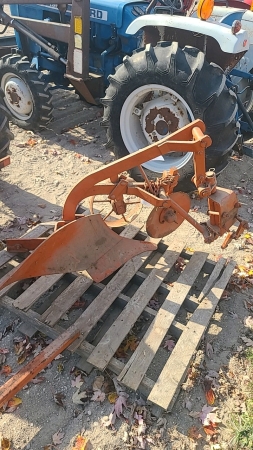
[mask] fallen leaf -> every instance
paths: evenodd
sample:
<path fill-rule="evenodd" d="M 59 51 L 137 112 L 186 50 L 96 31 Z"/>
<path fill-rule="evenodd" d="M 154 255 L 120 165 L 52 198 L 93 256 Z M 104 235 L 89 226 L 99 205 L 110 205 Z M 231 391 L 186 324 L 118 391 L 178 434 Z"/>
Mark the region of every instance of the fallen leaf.
<path fill-rule="evenodd" d="M 126 404 L 127 398 L 125 396 L 121 395 L 117 398 L 117 399 L 115 403 L 114 409 L 115 409 L 116 416 L 119 418 L 123 411 L 123 406 L 126 407 L 127 407 L 127 402 Z"/>
<path fill-rule="evenodd" d="M 213 349 L 212 345 L 208 342 L 206 344 L 206 354 L 210 360 L 212 357 L 214 352 Z"/>
<path fill-rule="evenodd" d="M 37 144 L 37 141 L 35 139 L 31 138 L 30 137 L 26 143 L 26 145 L 31 146 L 33 146 Z"/>
<path fill-rule="evenodd" d="M 46 207 L 46 204 L 38 204 L 37 206 L 43 209 L 47 208 Z"/>
<path fill-rule="evenodd" d="M 61 373 L 64 371 L 64 364 L 63 363 L 59 363 L 57 366 L 57 370 L 60 374 Z"/>
<path fill-rule="evenodd" d="M 102 388 L 104 381 L 104 376 L 101 375 L 96 377 L 93 383 L 93 389 L 94 391 L 99 390 Z"/>
<path fill-rule="evenodd" d="M 55 394 L 54 395 L 53 397 L 56 404 L 64 408 L 63 399 L 65 398 L 65 394 L 64 394 L 60 392 Z"/>
<path fill-rule="evenodd" d="M 54 359 L 55 360 L 61 359 L 65 357 L 61 354 L 57 355 Z"/>
<path fill-rule="evenodd" d="M 1 371 L 0 374 L 2 374 L 6 376 L 6 377 L 12 372 L 12 368 L 8 365 L 4 365 L 6 366 L 3 366 Z"/>
<path fill-rule="evenodd" d="M 175 346 L 175 342 L 173 340 L 167 339 L 169 340 L 166 340 L 164 344 L 164 348 L 167 348 L 169 352 L 170 350 L 172 353 L 172 349 L 173 350 Z"/>
<path fill-rule="evenodd" d="M 213 405 L 215 401 L 215 395 L 213 390 L 211 389 L 213 388 L 209 389 L 209 390 L 205 392 L 206 399 L 209 405 Z"/>
<path fill-rule="evenodd" d="M 189 410 L 190 412 L 192 407 L 192 402 L 188 399 L 186 399 L 184 403 L 185 408 Z"/>
<path fill-rule="evenodd" d="M 74 448 L 73 446 L 72 450 L 86 450 L 89 443 L 89 440 L 80 435 L 78 435 L 75 439 Z"/>
<path fill-rule="evenodd" d="M 252 339 L 245 337 L 247 336 L 242 336 L 241 338 L 246 345 L 249 346 L 253 346 L 253 340 L 250 340 Z"/>
<path fill-rule="evenodd" d="M 193 426 L 189 428 L 187 433 L 188 437 L 194 441 L 198 440 L 198 439 L 202 438 L 202 436 L 199 431 L 199 428 L 195 426 Z"/>
<path fill-rule="evenodd" d="M 55 445 L 59 445 L 61 444 L 63 439 L 65 435 L 66 434 L 60 431 L 62 430 L 60 430 L 52 436 L 53 444 Z"/>
<path fill-rule="evenodd" d="M 251 316 L 247 316 L 249 317 L 244 318 L 244 325 L 249 328 L 252 329 L 253 329 L 253 317 Z"/>
<path fill-rule="evenodd" d="M 81 379 L 81 374 L 80 374 L 73 380 L 71 380 L 71 386 L 80 389 L 80 388 L 83 384 L 82 377 Z"/>
<path fill-rule="evenodd" d="M 34 384 L 38 384 L 44 381 L 45 381 L 46 378 L 42 376 L 38 376 L 40 377 L 37 377 L 31 380 L 32 383 Z"/>
<path fill-rule="evenodd" d="M 73 394 L 72 399 L 73 403 L 75 404 L 79 404 L 83 405 L 87 400 L 87 395 L 85 391 L 81 392 L 78 390 Z"/>
<path fill-rule="evenodd" d="M 111 426 L 111 427 L 115 424 L 116 418 L 116 413 L 114 409 L 113 410 L 108 417 L 103 418 L 102 420 L 104 425 L 107 427 Z"/>
<path fill-rule="evenodd" d="M 112 404 L 114 404 L 116 401 L 118 397 L 117 393 L 115 392 L 110 392 L 108 395 L 108 401 Z"/>
<path fill-rule="evenodd" d="M 105 399 L 105 393 L 100 390 L 95 390 L 95 391 L 91 399 L 93 401 L 103 402 Z"/>
<path fill-rule="evenodd" d="M 21 403 L 22 405 L 22 399 L 18 397 L 13 397 L 7 404 L 7 408 L 14 408 L 16 409 Z"/>
<path fill-rule="evenodd" d="M 124 347 L 125 353 L 129 348 L 131 351 L 135 351 L 138 346 L 139 342 L 137 341 L 137 337 L 134 335 L 130 335 L 127 339 L 124 345 Z"/>
<path fill-rule="evenodd" d="M 5 348 L 0 348 L 0 354 L 8 354 L 9 352 L 9 350 Z"/>
<path fill-rule="evenodd" d="M 209 424 L 211 425 L 205 426 L 203 428 L 204 430 L 207 435 L 211 435 L 211 436 L 217 433 L 217 430 L 215 425 L 213 424 Z"/>
<path fill-rule="evenodd" d="M 0 370 L 2 366 L 5 362 L 6 360 L 6 358 L 5 354 L 0 354 Z"/>
<path fill-rule="evenodd" d="M 9 450 L 10 448 L 10 440 L 6 438 L 2 438 L 1 441 L 1 450 Z"/>
<path fill-rule="evenodd" d="M 217 416 L 215 412 L 218 410 L 216 409 L 218 408 L 205 405 L 204 405 L 201 412 L 200 413 L 199 417 L 201 421 L 204 426 L 208 426 L 210 423 L 214 423 L 217 424 L 221 422 L 219 418 Z"/>

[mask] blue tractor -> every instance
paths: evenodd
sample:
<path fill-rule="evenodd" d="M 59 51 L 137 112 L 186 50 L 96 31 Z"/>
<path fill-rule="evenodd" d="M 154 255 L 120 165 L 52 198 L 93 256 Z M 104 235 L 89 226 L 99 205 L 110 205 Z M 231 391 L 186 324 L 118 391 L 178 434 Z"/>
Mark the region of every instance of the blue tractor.
<path fill-rule="evenodd" d="M 37 129 L 46 125 L 53 117 L 52 99 L 49 81 L 62 86 L 72 84 L 81 97 L 90 103 L 96 104 L 99 98 L 105 96 L 101 101 L 104 107 L 103 125 L 107 128 L 108 144 L 119 158 L 157 141 L 199 117 L 204 121 L 213 143 L 206 153 L 207 168 L 214 167 L 217 173 L 221 172 L 227 164 L 231 150 L 241 136 L 238 108 L 238 100 L 245 113 L 252 96 L 244 96 L 242 101 L 230 79 L 231 71 L 249 50 L 249 37 L 236 20 L 230 25 L 207 20 L 212 13 L 212 0 L 200 0 L 198 7 L 198 17 L 193 17 L 195 2 L 188 0 L 91 0 L 73 0 L 69 5 L 60 0 L 55 5 L 46 0 L 37 5 L 33 0 L 26 0 L 26 4 L 21 4 L 16 0 L 9 0 L 11 16 L 4 11 L 4 0 L 0 0 L 0 18 L 5 27 L 12 26 L 16 32 L 17 51 L 0 58 L 0 85 L 5 94 L 5 103 L 11 114 L 13 123 L 26 129 Z M 176 166 L 180 173 L 179 190 L 189 191 L 193 186 L 191 179 L 194 172 L 192 153 L 171 153 L 146 162 L 143 167 L 132 170 L 133 179 L 140 180 L 143 176 L 143 168 L 149 177 L 157 177 L 165 170 Z"/>

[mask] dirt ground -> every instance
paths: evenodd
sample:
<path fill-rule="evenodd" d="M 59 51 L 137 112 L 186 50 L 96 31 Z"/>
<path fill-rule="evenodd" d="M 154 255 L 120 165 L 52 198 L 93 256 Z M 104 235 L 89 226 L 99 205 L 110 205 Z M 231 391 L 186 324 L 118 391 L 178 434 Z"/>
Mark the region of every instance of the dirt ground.
<path fill-rule="evenodd" d="M 112 406 L 106 398 L 103 402 L 89 401 L 82 405 L 74 404 L 72 397 L 76 390 L 70 383 L 76 376 L 70 371 L 76 364 L 78 357 L 65 352 L 63 359 L 54 361 L 41 376 L 45 378 L 40 384 L 30 384 L 17 395 L 23 400 L 14 412 L 0 414 L 0 436 L 11 440 L 11 449 L 34 450 L 47 449 L 71 450 L 76 436 L 80 433 L 90 441 L 90 448 L 97 450 L 139 448 L 171 450 L 196 449 L 203 450 L 237 448 L 232 443 L 231 416 L 245 408 L 245 394 L 249 380 L 243 352 L 245 345 L 241 338 L 247 334 L 248 329 L 244 324 L 244 318 L 252 315 L 249 309 L 253 296 L 253 291 L 246 289 L 240 292 L 232 289 L 220 302 L 196 357 L 195 364 L 197 374 L 182 390 L 171 413 L 164 414 L 162 422 L 151 416 L 147 405 L 145 443 L 140 440 L 134 445 L 129 444 L 129 421 L 127 417 L 134 401 L 143 404 L 138 395 L 129 392 L 128 408 L 124 408 L 126 418 L 117 418 L 114 431 L 103 425 L 103 417 L 110 414 Z M 73 93 L 61 91 L 55 94 L 55 124 L 50 125 L 49 130 L 35 135 L 11 125 L 15 138 L 11 145 L 11 165 L 3 170 L 0 175 L 0 238 L 20 236 L 27 230 L 27 220 L 44 222 L 56 220 L 61 217 L 61 208 L 69 191 L 82 177 L 113 160 L 113 155 L 106 147 L 105 130 L 100 127 L 101 109 L 81 103 Z M 236 190 L 242 205 L 241 215 L 250 222 L 249 233 L 253 233 L 253 160 L 244 156 L 243 160 L 232 159 L 229 165 L 219 178 L 219 185 Z M 220 247 L 221 239 L 209 246 L 205 245 L 201 235 L 185 222 L 167 241 L 178 239 L 185 242 L 186 246 L 196 250 L 209 251 L 211 258 L 218 260 L 221 255 L 232 258 L 239 264 L 249 265 L 253 258 L 251 239 L 243 237 L 234 242 L 223 252 Z M 205 433 L 198 414 L 207 403 L 203 386 L 203 376 L 211 371 L 216 372 L 215 401 L 216 412 L 220 420 L 216 442 L 210 443 L 210 435 Z M 13 332 L 8 332 L 0 341 L 0 349 L 7 349 L 5 364 L 10 365 L 13 374 L 20 368 L 14 351 L 13 338 L 20 336 L 18 323 Z M 192 201 L 192 214 L 199 222 L 203 219 L 207 206 L 196 199 Z M 0 306 L 0 334 L 16 318 Z M 66 131 L 72 121 L 77 107 L 81 125 Z M 84 386 L 90 386 L 98 374 L 95 370 L 87 377 L 83 375 Z M 64 395 L 63 407 L 55 403 L 54 396 L 59 393 Z M 60 431 L 59 443 L 53 446 L 52 436 Z M 0 376 L 0 386 L 7 380 L 2 372 Z M 59 372 L 59 363 L 63 362 L 64 370 Z"/>

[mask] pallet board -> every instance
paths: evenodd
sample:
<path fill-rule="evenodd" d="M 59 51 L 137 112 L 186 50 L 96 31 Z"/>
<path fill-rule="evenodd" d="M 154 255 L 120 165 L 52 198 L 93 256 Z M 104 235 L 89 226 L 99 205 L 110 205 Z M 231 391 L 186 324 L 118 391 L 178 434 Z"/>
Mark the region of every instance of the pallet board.
<path fill-rule="evenodd" d="M 216 264 L 209 259 L 206 252 L 187 253 L 183 242 L 174 242 L 169 248 L 165 241 L 151 239 L 141 231 L 141 224 L 133 223 L 121 231 L 121 235 L 130 238 L 157 242 L 158 250 L 135 256 L 116 272 L 102 283 L 94 283 L 87 273 L 43 276 L 38 278 L 21 291 L 22 282 L 18 282 L 0 292 L 1 304 L 10 311 L 20 317 L 23 322 L 21 331 L 31 336 L 38 330 L 56 340 L 68 330 L 79 335 L 68 348 L 82 357 L 82 365 L 87 360 L 86 367 L 95 367 L 101 370 L 108 368 L 118 375 L 118 380 L 130 389 L 142 391 L 153 405 L 153 412 L 158 415 L 165 410 L 171 410 L 195 353 L 236 264 L 230 261 L 227 266 L 223 257 Z M 138 345 L 124 357 L 124 362 L 119 358 L 118 350 L 132 332 L 138 341 Z M 12 254 L 3 249 L 0 253 L 0 266 L 9 265 L 17 265 L 19 260 Z M 27 237 L 37 237 L 46 235 L 52 228 L 51 224 L 43 224 L 26 234 Z M 171 353 L 164 349 L 164 340 L 169 334 L 176 344 Z M 175 264 L 180 256 L 187 262 L 183 271 L 176 271 Z M 80 300 L 85 309 L 72 309 L 73 305 Z"/>

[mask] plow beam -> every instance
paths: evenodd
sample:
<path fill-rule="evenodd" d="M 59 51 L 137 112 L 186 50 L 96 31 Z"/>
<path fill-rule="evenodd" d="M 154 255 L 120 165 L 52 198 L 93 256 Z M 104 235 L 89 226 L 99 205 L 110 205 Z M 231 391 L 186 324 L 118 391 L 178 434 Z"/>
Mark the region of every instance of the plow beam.
<path fill-rule="evenodd" d="M 107 226 L 99 214 L 80 218 L 62 227 L 41 243 L 22 263 L 7 274 L 1 279 L 0 286 L 0 290 L 12 283 L 24 279 L 46 275 L 66 273 L 82 271 L 86 270 L 95 282 L 99 282 L 107 277 L 133 257 L 144 252 L 156 250 L 157 246 L 152 243 L 129 239 L 119 236 Z"/>

